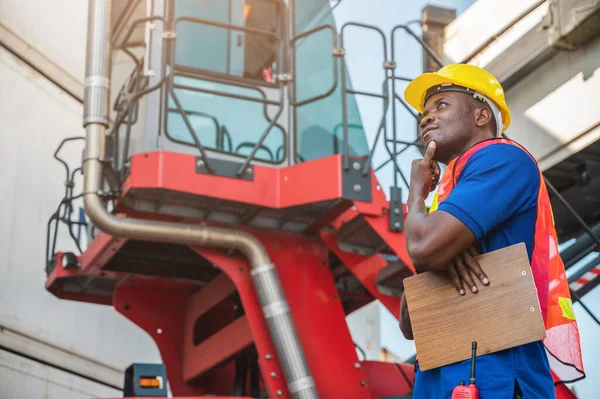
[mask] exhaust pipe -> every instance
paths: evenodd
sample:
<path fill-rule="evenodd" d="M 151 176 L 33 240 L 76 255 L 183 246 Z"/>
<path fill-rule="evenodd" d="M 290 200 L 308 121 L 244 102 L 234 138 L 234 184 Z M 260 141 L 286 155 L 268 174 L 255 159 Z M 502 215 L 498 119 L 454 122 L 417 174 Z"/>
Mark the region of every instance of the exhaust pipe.
<path fill-rule="evenodd" d="M 99 194 L 103 185 L 103 167 L 101 161 L 105 155 L 105 132 L 109 124 L 108 115 L 110 92 L 110 61 L 111 57 L 110 36 L 111 0 L 89 0 L 88 28 L 84 112 L 84 126 L 86 130 L 84 165 L 84 208 L 89 218 L 101 231 L 114 236 L 148 241 L 177 243 L 195 246 L 239 250 L 249 261 L 254 286 L 290 392 L 294 399 L 318 399 L 318 394 L 307 364 L 276 270 L 262 244 L 250 234 L 236 230 L 202 225 L 192 225 L 128 218 L 118 218 L 106 210 Z"/>

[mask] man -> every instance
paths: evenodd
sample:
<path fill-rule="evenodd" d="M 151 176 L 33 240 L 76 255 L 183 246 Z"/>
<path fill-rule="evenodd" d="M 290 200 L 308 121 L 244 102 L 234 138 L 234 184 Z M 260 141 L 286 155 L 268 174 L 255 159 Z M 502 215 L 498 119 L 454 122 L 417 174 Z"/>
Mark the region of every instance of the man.
<path fill-rule="evenodd" d="M 415 268 L 420 271 L 447 270 L 460 295 L 478 292 L 477 283 L 490 284 L 474 258 L 475 246 L 484 253 L 525 242 L 547 332 L 545 340 L 478 357 L 478 385 L 482 399 L 523 397 L 527 398 L 555 398 L 554 382 L 568 382 L 583 378 L 578 332 L 571 305 L 568 287 L 558 249 L 548 196 L 542 176 L 533 157 L 515 142 L 499 138 L 510 124 L 510 113 L 500 84 L 489 72 L 471 65 L 458 64 L 446 66 L 437 72 L 422 74 L 406 87 L 405 100 L 422 114 L 421 137 L 426 147 L 424 158 L 413 161 L 411 174 L 405 230 L 408 251 Z M 414 398 L 450 399 L 452 389 L 469 375 L 469 360 L 422 372 L 417 368 Z M 439 180 L 440 169 L 437 161 L 448 165 L 434 199 L 433 212 L 426 213 L 424 202 Z M 406 300 L 403 295 L 401 303 L 401 328 L 406 338 L 413 339 Z"/>

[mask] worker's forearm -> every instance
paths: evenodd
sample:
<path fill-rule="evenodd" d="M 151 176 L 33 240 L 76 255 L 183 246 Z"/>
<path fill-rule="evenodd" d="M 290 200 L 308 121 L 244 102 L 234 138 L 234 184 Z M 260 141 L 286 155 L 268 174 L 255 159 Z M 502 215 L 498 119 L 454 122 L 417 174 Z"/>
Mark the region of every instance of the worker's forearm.
<path fill-rule="evenodd" d="M 419 270 L 426 271 L 445 269 L 445 264 L 439 264 L 435 260 L 434 252 L 432 247 L 428 242 L 435 228 L 432 224 L 430 218 L 425 212 L 424 199 L 414 190 L 410 190 L 407 203 L 408 210 L 405 222 L 405 232 L 407 245 L 407 249 L 414 267 Z"/>

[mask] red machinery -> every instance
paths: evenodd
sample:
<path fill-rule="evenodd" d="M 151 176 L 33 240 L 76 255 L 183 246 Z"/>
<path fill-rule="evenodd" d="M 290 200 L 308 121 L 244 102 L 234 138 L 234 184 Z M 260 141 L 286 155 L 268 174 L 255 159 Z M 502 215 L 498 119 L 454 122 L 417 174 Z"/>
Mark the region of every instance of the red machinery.
<path fill-rule="evenodd" d="M 228 2 L 179 0 L 116 2 L 111 11 L 111 0 L 90 0 L 85 110 L 86 144 L 83 162 L 84 188 L 80 196 L 73 195 L 74 177 L 67 168 L 67 194 L 49 224 L 47 291 L 65 299 L 109 305 L 145 330 L 155 340 L 163 359 L 170 388 L 176 397 L 277 398 L 367 399 L 400 398 L 412 392 L 413 365 L 359 360 L 346 323 L 345 315 L 377 299 L 398 318 L 401 280 L 413 272 L 402 232 L 404 210 L 396 179 L 401 172 L 395 161 L 403 143 L 385 129 L 388 105 L 395 92 L 394 51 L 389 58 L 384 34 L 375 27 L 349 23 L 337 35 L 327 0 L 308 0 L 301 5 L 275 0 L 229 1 L 228 12 L 219 8 Z M 384 88 L 382 94 L 357 92 L 350 89 L 343 60 L 344 30 L 349 27 L 374 30 L 382 35 Z M 385 107 L 373 148 L 359 149 L 366 141 L 353 96 L 362 94 L 381 98 Z M 394 170 L 394 185 L 388 202 L 371 166 L 375 146 L 382 130 Z M 74 225 L 87 226 L 91 242 L 79 255 L 55 250 L 58 221 L 66 222 L 74 239 Z M 326 53 L 331 65 L 301 76 L 318 61 L 310 42 L 331 47 Z M 149 389 L 164 387 L 164 381 L 134 370 L 128 376 Z M 73 201 L 82 196 L 89 221 L 72 222 Z M 313 93 L 304 92 L 321 77 L 324 68 L 332 72 L 331 87 L 315 85 Z M 131 71 L 123 72 L 123 62 L 110 66 L 117 50 L 130 57 Z M 395 31 L 404 30 L 421 42 L 406 26 L 398 26 L 392 33 L 392 50 Z M 112 87 L 114 104 L 112 116 L 107 111 Z M 331 126 L 321 119 L 337 111 Z M 257 109 L 240 108 L 239 102 L 257 104 Z M 229 49 L 222 61 L 215 55 L 225 47 Z M 51 223 L 55 222 L 53 246 L 50 242 Z M 249 140 L 247 136 L 256 129 L 259 134 Z M 397 108 L 391 107 L 394 122 Z"/>
<path fill-rule="evenodd" d="M 105 0 L 91 0 L 90 5 L 85 111 L 85 139 L 83 204 L 89 220 L 78 223 L 89 228 L 90 243 L 80 256 L 49 250 L 47 289 L 60 298 L 109 305 L 145 330 L 157 343 L 165 366 L 170 389 L 175 396 L 232 395 L 238 397 L 361 399 L 405 396 L 410 392 L 414 375 L 413 365 L 359 360 L 345 320 L 347 314 L 378 298 L 396 317 L 399 311 L 398 283 L 411 272 L 402 232 L 403 210 L 398 188 L 391 190 L 395 201 L 390 205 L 370 166 L 373 151 L 355 149 L 358 141 L 366 142 L 362 131 L 356 141 L 356 124 L 348 122 L 348 99 L 342 99 L 334 150 L 322 155 L 323 137 L 309 143 L 317 147 L 291 155 L 290 142 L 303 147 L 314 128 L 285 127 L 283 114 L 331 95 L 281 100 L 291 81 L 283 72 L 282 52 L 270 51 L 274 45 L 302 49 L 309 35 L 325 33 L 337 43 L 337 35 L 330 25 L 304 31 L 291 40 L 282 40 L 281 32 L 255 29 L 252 24 L 264 25 L 271 8 L 277 21 L 296 5 L 270 0 L 248 2 L 243 10 L 244 25 L 234 21 L 241 2 L 232 3 L 228 23 L 206 17 L 218 12 L 221 2 L 194 2 L 179 0 L 148 8 L 139 0 L 125 6 Z M 227 74 L 208 74 L 206 60 L 182 60 L 188 30 L 196 26 L 243 32 L 234 45 L 262 47 L 263 53 L 274 57 L 276 81 L 257 82 L 265 68 L 258 61 L 272 62 L 245 52 L 245 58 L 237 63 L 235 50 L 228 54 Z M 235 111 L 237 101 L 260 103 L 268 123 L 263 134 L 250 143 L 240 143 L 237 122 L 247 110 Z M 327 57 L 334 62 L 334 93 L 350 97 L 344 66 L 337 66 L 343 54 L 335 45 Z M 110 68 L 110 59 L 119 49 L 134 61 L 130 75 L 120 79 L 118 66 Z M 67 194 L 61 205 L 70 217 L 73 207 L 73 177 L 67 169 Z M 271 152 L 267 136 L 277 129 L 286 131 L 280 147 Z M 216 141 L 212 148 L 205 144 L 204 122 L 215 123 Z M 139 375 L 148 390 L 165 385 L 151 375 Z M 211 101 L 198 107 L 191 92 L 214 96 Z M 107 112 L 111 85 L 116 96 L 112 123 Z M 243 128 L 264 130 L 253 112 Z M 222 97 L 226 98 L 226 109 L 209 110 Z M 228 75 L 250 76 L 253 70 L 261 71 L 242 83 Z M 197 42 L 197 48 L 220 50 L 209 42 Z M 166 95 L 168 100 L 153 109 L 152 101 Z M 177 128 L 189 133 L 187 146 Z M 140 149 L 139 141 L 160 144 Z M 328 10 L 329 3 L 317 0 L 320 9 Z M 147 43 L 136 50 L 136 36 Z M 203 64 L 194 68 L 182 65 L 189 61 Z M 156 118 L 163 116 L 165 133 Z M 73 222 L 64 216 L 72 235 Z M 210 88 L 197 82 L 212 82 Z M 251 94 L 248 85 L 260 94 Z"/>

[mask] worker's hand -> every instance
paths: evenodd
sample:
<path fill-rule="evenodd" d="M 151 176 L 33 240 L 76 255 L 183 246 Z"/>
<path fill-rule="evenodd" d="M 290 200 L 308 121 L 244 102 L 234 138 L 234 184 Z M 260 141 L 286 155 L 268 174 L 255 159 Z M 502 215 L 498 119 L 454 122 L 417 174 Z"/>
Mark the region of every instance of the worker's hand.
<path fill-rule="evenodd" d="M 415 193 L 420 194 L 423 199 L 427 198 L 430 192 L 434 190 L 439 180 L 440 174 L 440 166 L 434 159 L 433 160 L 436 148 L 436 143 L 432 140 L 428 146 L 422 159 L 417 159 L 413 160 L 411 169 L 410 188 L 411 191 L 415 190 Z"/>
<path fill-rule="evenodd" d="M 475 246 L 471 246 L 461 254 L 456 257 L 450 264 L 448 268 L 449 277 L 460 295 L 465 295 L 465 286 L 474 293 L 478 292 L 473 275 L 477 276 L 480 282 L 485 285 L 489 285 L 489 280 L 478 263 L 474 258 L 479 254 Z"/>
<path fill-rule="evenodd" d="M 406 299 L 404 291 L 400 301 L 400 318 L 399 323 L 401 331 L 406 339 L 410 340 L 414 339 L 412 330 L 412 326 L 410 320 Z"/>

